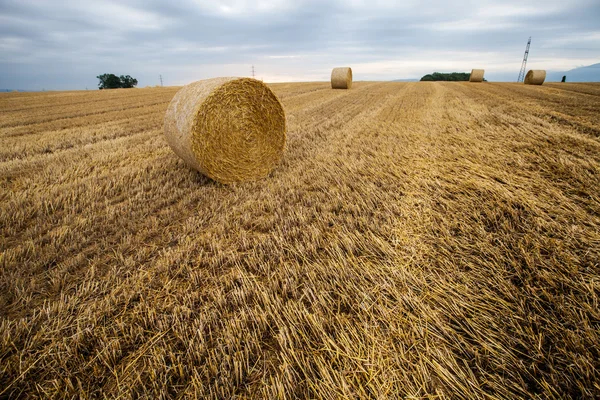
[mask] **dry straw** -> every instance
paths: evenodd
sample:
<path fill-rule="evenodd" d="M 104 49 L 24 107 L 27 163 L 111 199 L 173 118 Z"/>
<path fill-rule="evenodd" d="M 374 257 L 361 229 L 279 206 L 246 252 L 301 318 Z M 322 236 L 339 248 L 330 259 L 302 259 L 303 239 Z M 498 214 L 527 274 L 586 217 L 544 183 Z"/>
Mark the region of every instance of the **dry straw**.
<path fill-rule="evenodd" d="M 192 168 L 221 183 L 230 183 L 257 179 L 268 175 L 280 160 L 284 149 L 286 137 L 286 123 L 284 110 L 279 100 L 269 87 L 260 81 L 247 78 L 215 78 L 192 83 L 179 90 L 169 104 L 165 117 L 164 130 L 167 141 L 176 154 L 180 157 Z"/>
<path fill-rule="evenodd" d="M 352 69 L 349 67 L 340 67 L 332 69 L 331 80 L 331 84 L 333 89 L 350 89 L 352 86 Z"/>
<path fill-rule="evenodd" d="M 484 69 L 472 69 L 472 71 L 470 75 L 469 82 L 483 82 L 484 74 Z"/>
<path fill-rule="evenodd" d="M 541 85 L 544 83 L 546 76 L 546 71 L 544 70 L 529 70 L 526 75 L 524 82 L 525 84 L 532 85 Z"/>

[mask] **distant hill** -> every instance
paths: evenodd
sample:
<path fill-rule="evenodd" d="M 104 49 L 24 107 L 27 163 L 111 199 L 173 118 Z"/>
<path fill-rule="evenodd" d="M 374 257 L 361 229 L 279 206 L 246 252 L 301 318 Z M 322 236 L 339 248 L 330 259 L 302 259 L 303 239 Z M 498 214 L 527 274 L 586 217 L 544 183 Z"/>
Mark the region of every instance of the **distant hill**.
<path fill-rule="evenodd" d="M 392 80 L 392 82 L 416 82 L 420 80 L 412 78 L 411 78 L 409 79 L 400 79 Z"/>
<path fill-rule="evenodd" d="M 563 78 L 561 77 L 566 75 L 566 82 L 600 82 L 600 63 L 591 65 L 577 68 L 567 71 L 559 72 L 561 71 L 549 71 L 546 81 L 559 81 Z"/>
<path fill-rule="evenodd" d="M 12 89 L 0 89 L 0 93 L 5 92 L 31 92 L 30 90 L 26 90 Z"/>

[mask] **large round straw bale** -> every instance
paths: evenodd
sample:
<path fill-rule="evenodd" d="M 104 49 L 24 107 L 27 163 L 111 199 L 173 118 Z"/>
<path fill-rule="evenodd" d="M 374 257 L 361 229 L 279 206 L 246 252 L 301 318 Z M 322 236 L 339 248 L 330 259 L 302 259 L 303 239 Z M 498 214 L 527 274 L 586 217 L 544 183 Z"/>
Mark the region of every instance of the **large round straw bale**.
<path fill-rule="evenodd" d="M 216 181 L 223 183 L 230 183 L 257 179 L 268 175 L 280 160 L 284 149 L 286 137 L 286 123 L 284 110 L 279 100 L 269 87 L 260 81 L 247 78 L 214 78 L 192 83 L 179 90 L 169 104 L 165 117 L 164 130 L 167 141 L 176 154 L 184 160 L 186 164 Z"/>
<path fill-rule="evenodd" d="M 333 89 L 350 89 L 352 86 L 352 69 L 349 67 L 340 67 L 332 69 L 331 80 L 331 84 Z"/>
<path fill-rule="evenodd" d="M 472 71 L 470 75 L 469 82 L 483 82 L 484 74 L 484 69 L 472 69 Z"/>
<path fill-rule="evenodd" d="M 546 71 L 544 70 L 529 70 L 526 75 L 524 82 L 525 84 L 532 85 L 542 85 L 545 80 L 546 76 Z"/>

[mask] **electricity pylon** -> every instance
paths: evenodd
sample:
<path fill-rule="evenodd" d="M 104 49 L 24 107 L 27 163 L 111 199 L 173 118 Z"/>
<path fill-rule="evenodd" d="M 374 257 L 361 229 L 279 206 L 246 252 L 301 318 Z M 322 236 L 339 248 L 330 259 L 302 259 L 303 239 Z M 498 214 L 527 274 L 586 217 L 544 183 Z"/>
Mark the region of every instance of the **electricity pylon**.
<path fill-rule="evenodd" d="M 525 76 L 526 66 L 530 47 L 531 41 L 531 37 L 529 37 L 523 59 L 522 64 L 518 78 L 517 82 L 521 82 L 524 80 Z"/>

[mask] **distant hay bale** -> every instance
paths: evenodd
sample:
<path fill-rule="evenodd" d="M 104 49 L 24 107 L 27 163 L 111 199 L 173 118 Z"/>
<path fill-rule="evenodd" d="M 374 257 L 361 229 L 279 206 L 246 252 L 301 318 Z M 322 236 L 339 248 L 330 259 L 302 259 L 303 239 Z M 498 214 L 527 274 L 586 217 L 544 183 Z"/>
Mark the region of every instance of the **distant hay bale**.
<path fill-rule="evenodd" d="M 286 123 L 284 110 L 279 100 L 269 87 L 260 81 L 248 78 L 213 78 L 192 83 L 179 90 L 171 101 L 165 115 L 164 130 L 167 141 L 176 154 L 184 160 L 186 164 L 216 181 L 226 184 L 257 179 L 268 175 L 280 160 L 284 149 L 286 137 Z"/>
<path fill-rule="evenodd" d="M 340 67 L 332 69 L 331 79 L 331 83 L 332 89 L 350 89 L 352 86 L 352 69 L 349 67 Z"/>
<path fill-rule="evenodd" d="M 531 85 L 541 85 L 544 83 L 546 76 L 546 71 L 544 70 L 529 70 L 526 75 L 524 82 L 524 84 Z"/>
<path fill-rule="evenodd" d="M 472 69 L 472 71 L 470 75 L 469 82 L 483 82 L 484 74 L 484 69 Z"/>

